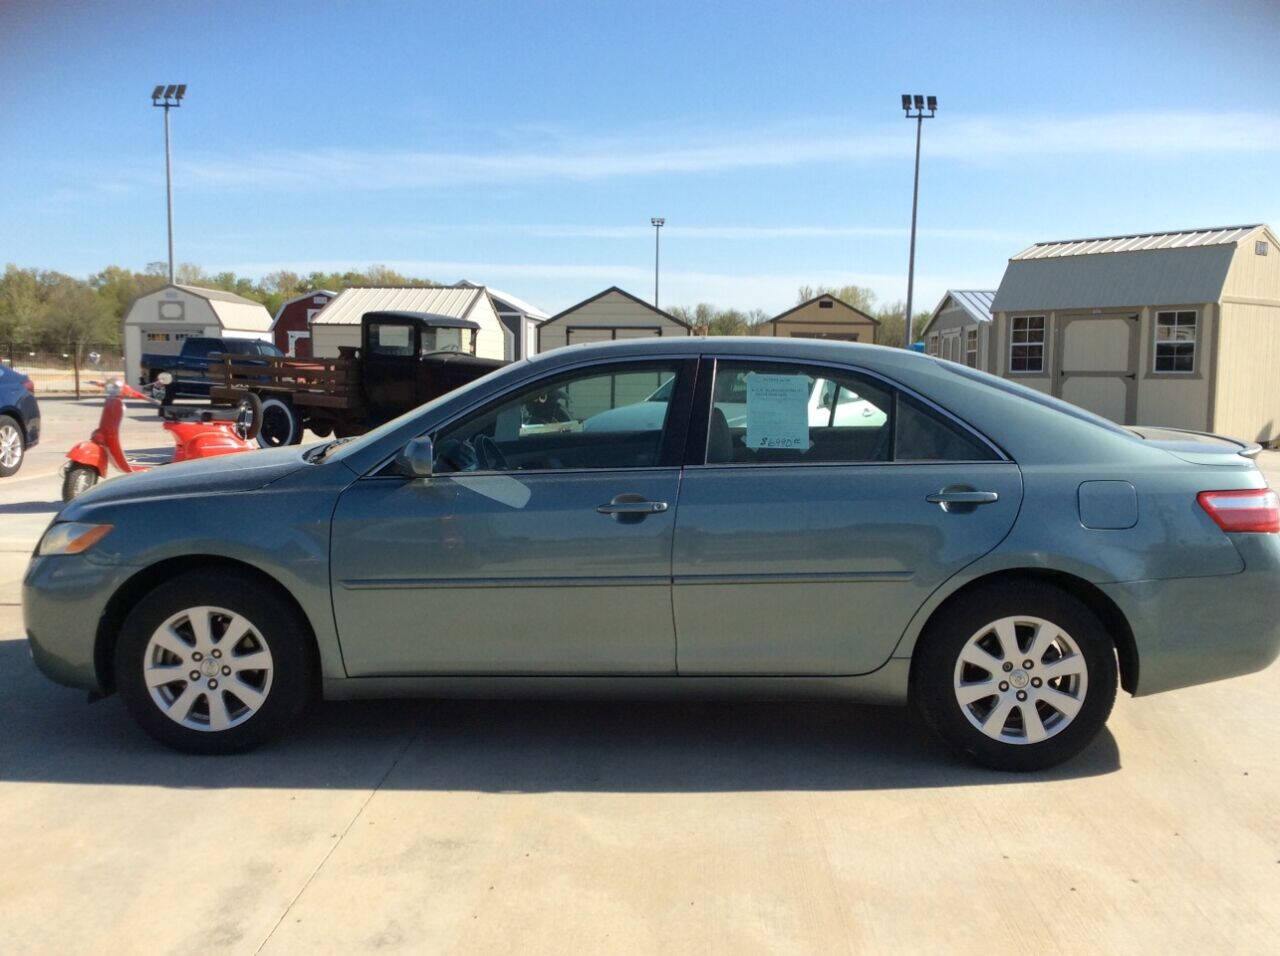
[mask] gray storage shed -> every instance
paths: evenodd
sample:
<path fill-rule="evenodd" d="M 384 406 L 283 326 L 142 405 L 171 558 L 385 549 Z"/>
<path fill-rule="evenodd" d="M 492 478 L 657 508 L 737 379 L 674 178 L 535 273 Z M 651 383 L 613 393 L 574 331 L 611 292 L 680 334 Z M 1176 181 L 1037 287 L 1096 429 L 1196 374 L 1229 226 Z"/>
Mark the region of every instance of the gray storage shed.
<path fill-rule="evenodd" d="M 983 370 L 988 368 L 987 358 L 989 335 L 992 319 L 991 307 L 995 294 L 995 290 L 948 290 L 943 297 L 920 333 L 920 339 L 926 343 L 926 353 Z"/>
<path fill-rule="evenodd" d="M 1121 422 L 1213 431 L 1251 440 L 1270 441 L 1280 436 L 1280 254 L 1275 233 L 1265 224 L 1039 243 L 1011 258 L 994 300 L 989 370 Z"/>

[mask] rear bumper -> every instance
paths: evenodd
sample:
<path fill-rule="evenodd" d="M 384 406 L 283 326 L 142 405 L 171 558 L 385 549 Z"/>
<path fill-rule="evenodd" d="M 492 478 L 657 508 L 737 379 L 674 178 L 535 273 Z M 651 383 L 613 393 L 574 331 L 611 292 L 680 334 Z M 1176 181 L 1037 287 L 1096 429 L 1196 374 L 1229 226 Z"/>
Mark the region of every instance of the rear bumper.
<path fill-rule="evenodd" d="M 1237 574 L 1106 584 L 1100 586 L 1124 613 L 1134 634 L 1138 663 L 1135 697 L 1255 672 L 1264 669 L 1280 656 L 1280 534 L 1239 534 L 1230 536 L 1244 560 L 1245 569 Z"/>

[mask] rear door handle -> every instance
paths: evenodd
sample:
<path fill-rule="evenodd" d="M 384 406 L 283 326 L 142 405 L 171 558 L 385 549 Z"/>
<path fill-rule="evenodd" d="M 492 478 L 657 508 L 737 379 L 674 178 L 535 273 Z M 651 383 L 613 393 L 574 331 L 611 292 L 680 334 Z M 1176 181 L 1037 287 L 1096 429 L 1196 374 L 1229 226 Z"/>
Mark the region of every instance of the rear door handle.
<path fill-rule="evenodd" d="M 977 505 L 997 502 L 999 493 L 988 491 L 943 491 L 930 494 L 926 497 L 926 502 L 942 505 L 952 504 L 967 505 Z"/>

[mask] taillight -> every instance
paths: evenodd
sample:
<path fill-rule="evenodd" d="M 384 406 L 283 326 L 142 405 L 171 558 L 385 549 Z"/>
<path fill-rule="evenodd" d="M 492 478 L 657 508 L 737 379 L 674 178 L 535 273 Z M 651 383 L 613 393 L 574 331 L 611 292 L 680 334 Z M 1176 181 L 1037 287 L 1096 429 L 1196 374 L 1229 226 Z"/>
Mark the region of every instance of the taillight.
<path fill-rule="evenodd" d="M 35 393 L 35 389 L 34 382 L 29 378 L 24 380 L 23 387 L 29 392 L 33 394 Z"/>
<path fill-rule="evenodd" d="M 1280 533 L 1280 499 L 1274 491 L 1268 488 L 1255 489 L 1199 492 L 1196 500 L 1224 532 Z"/>

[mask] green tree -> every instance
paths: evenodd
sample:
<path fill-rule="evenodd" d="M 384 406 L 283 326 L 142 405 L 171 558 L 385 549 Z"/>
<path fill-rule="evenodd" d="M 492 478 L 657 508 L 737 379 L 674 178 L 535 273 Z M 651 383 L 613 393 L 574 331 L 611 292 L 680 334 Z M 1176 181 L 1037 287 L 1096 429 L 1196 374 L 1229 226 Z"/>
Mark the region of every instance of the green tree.
<path fill-rule="evenodd" d="M 30 343 L 36 334 L 43 308 L 43 304 L 38 272 L 34 269 L 22 269 L 13 264 L 8 264 L 0 281 L 0 345 L 12 364 L 15 349 L 18 345 Z"/>
<path fill-rule="evenodd" d="M 876 297 L 871 289 L 851 284 L 838 287 L 821 285 L 814 287 L 805 285 L 798 288 L 797 304 L 801 304 L 821 295 L 829 294 L 851 306 L 869 315 L 873 314 Z"/>
<path fill-rule="evenodd" d="M 42 328 L 43 338 L 46 344 L 72 353 L 80 363 L 89 345 L 101 342 L 110 335 L 113 317 L 102 299 L 88 282 L 58 273 L 42 273 L 41 282 L 45 290 Z"/>
<path fill-rule="evenodd" d="M 881 323 L 876 340 L 878 344 L 903 347 L 905 330 L 905 303 L 900 301 L 884 305 L 879 311 L 877 317 Z M 925 311 L 916 313 L 913 323 L 913 342 L 920 342 L 920 333 L 932 313 Z"/>

